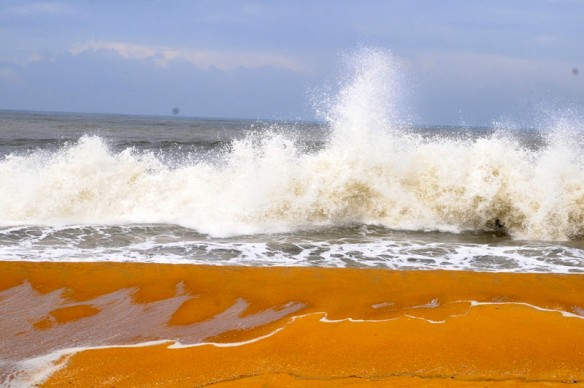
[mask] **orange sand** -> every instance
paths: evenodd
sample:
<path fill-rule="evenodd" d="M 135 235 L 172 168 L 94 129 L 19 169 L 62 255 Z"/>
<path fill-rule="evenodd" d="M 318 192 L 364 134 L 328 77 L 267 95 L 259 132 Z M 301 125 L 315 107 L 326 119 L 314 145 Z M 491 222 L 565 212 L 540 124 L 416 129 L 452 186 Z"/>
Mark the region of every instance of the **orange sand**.
<path fill-rule="evenodd" d="M 177 329 L 179 342 L 187 329 L 205 327 L 213 333 L 203 338 L 205 342 L 229 343 L 247 341 L 239 346 L 219 347 L 210 344 L 184 348 L 168 348 L 169 344 L 130 348 L 113 347 L 79 352 L 45 382 L 45 386 L 147 386 L 157 384 L 164 386 L 194 386 L 216 383 L 220 386 L 298 386 L 340 386 L 377 384 L 391 386 L 483 386 L 498 382 L 504 386 L 530 382 L 551 386 L 584 379 L 584 320 L 580 315 L 584 306 L 584 277 L 580 275 L 497 274 L 439 271 L 400 271 L 353 269 L 216 267 L 171 265 L 93 263 L 80 264 L 0 262 L 0 290 L 9 290 L 26 281 L 42 296 L 61 289 L 66 305 L 60 302 L 31 328 L 49 336 L 58 327 L 115 318 L 96 307 L 95 298 L 125 289 L 132 289 L 132 303 L 145 311 L 178 295 L 184 296 L 163 327 L 153 328 L 145 340 L 160 339 L 165 330 Z M 218 317 L 237 323 L 218 333 L 203 325 Z M 222 314 L 242 299 L 249 304 L 234 316 Z M 296 311 L 283 316 L 262 315 L 266 310 L 281 311 L 295 305 Z M 470 301 L 490 303 L 471 306 Z M 247 318 L 245 325 L 238 325 L 238 320 Z"/>

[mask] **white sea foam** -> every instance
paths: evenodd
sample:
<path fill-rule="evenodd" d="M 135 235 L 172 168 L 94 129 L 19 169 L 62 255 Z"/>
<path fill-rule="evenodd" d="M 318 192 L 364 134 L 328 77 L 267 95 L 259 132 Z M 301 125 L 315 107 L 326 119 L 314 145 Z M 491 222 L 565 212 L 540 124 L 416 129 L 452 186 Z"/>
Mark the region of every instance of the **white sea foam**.
<path fill-rule="evenodd" d="M 319 321 L 325 324 L 336 324 L 348 322 L 353 324 L 387 322 L 403 319 L 414 319 L 423 321 L 429 324 L 444 324 L 451 320 L 467 316 L 473 308 L 484 306 L 520 306 L 527 307 L 542 313 L 560 314 L 564 318 L 584 319 L 580 313 L 581 307 L 573 307 L 575 313 L 563 310 L 543 307 L 523 302 L 485 302 L 470 300 L 462 300 L 448 303 L 453 304 L 463 303 L 468 305 L 468 310 L 460 314 L 450 315 L 441 320 L 434 320 L 406 313 L 395 317 L 380 319 L 357 319 L 349 317 L 331 320 L 326 312 L 316 312 L 291 316 L 283 325 L 266 334 L 243 341 L 221 343 L 204 341 L 192 343 L 188 342 L 184 343 L 179 340 L 157 340 L 125 345 L 87 346 L 56 350 L 44 355 L 20 361 L 13 364 L 14 373 L 8 377 L 2 384 L 14 388 L 25 387 L 43 383 L 49 376 L 66 366 L 67 359 L 77 353 L 89 350 L 144 347 L 162 345 L 166 344 L 168 349 L 178 349 L 208 346 L 223 348 L 246 346 L 266 339 L 275 336 L 297 321 L 312 316 L 321 316 Z M 441 307 L 436 299 L 425 305 L 411 307 L 410 309 L 421 309 Z"/>
<path fill-rule="evenodd" d="M 153 346 L 172 343 L 172 340 L 159 340 L 157 341 L 149 341 L 141 343 L 128 345 L 102 346 L 92 346 L 69 348 L 56 350 L 44 355 L 16 362 L 9 366 L 15 370 L 2 381 L 2 385 L 11 388 L 24 388 L 42 385 L 49 377 L 66 366 L 69 358 L 77 353 L 90 350 L 117 348 L 131 348 Z"/>
<path fill-rule="evenodd" d="M 584 273 L 584 250 L 559 244 L 505 241 L 486 244 L 458 241 L 450 234 L 451 240 L 441 236 L 442 241 L 432 241 L 436 234 L 427 237 L 422 232 L 419 239 L 413 239 L 410 233 L 356 236 L 355 231 L 351 234 L 346 230 L 334 231 L 335 238 L 311 233 L 306 237 L 299 235 L 268 235 L 223 239 L 214 239 L 194 233 L 185 234 L 186 229 L 169 226 L 164 227 L 135 225 L 122 227 L 88 226 L 64 227 L 13 227 L 0 230 L 0 257 L 6 261 L 45 261 L 76 262 L 99 261 L 223 265 L 268 266 L 370 267 L 402 270 L 407 269 L 459 270 L 493 272 L 569 273 Z"/>
<path fill-rule="evenodd" d="M 330 140 L 321 151 L 307 154 L 296 147 L 294 139 L 278 131 L 233 142 L 220 161 L 200 161 L 171 166 L 151 153 L 129 149 L 116 153 L 100 137 L 86 136 L 56 152 L 10 155 L 0 162 L 0 226 L 29 225 L 162 223 L 177 224 L 214 236 L 227 236 L 291 231 L 315 227 L 354 224 L 375 224 L 398 230 L 432 230 L 456 232 L 502 226 L 515 238 L 533 240 L 559 240 L 580 239 L 584 234 L 584 153 L 581 145 L 573 140 L 583 128 L 582 123 L 560 120 L 552 126 L 545 146 L 537 150 L 528 148 L 504 133 L 475 139 L 421 138 L 396 129 L 392 115 L 400 101 L 395 89 L 397 82 L 396 69 L 390 54 L 373 50 L 365 50 L 359 54 L 354 76 L 344 85 L 327 116 L 332 128 Z"/>

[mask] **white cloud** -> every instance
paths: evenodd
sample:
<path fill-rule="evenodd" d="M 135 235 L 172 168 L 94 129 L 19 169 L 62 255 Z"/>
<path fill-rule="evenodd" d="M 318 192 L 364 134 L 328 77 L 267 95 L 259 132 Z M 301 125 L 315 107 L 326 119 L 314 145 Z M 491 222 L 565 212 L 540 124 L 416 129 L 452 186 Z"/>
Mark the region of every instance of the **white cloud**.
<path fill-rule="evenodd" d="M 25 60 L 21 62 L 21 65 L 26 65 L 37 62 L 55 62 L 56 58 L 48 51 L 38 51 L 31 53 Z"/>
<path fill-rule="evenodd" d="M 133 60 L 150 61 L 161 67 L 165 67 L 174 61 L 185 61 L 196 67 L 205 69 L 213 67 L 224 70 L 231 70 L 237 68 L 249 68 L 272 67 L 290 70 L 296 72 L 302 72 L 306 70 L 306 66 L 296 59 L 288 56 L 278 54 L 236 51 L 204 51 L 185 48 L 139 45 L 120 42 L 96 41 L 92 41 L 75 45 L 68 51 L 73 55 L 79 55 L 85 52 L 112 51 L 123 58 Z"/>
<path fill-rule="evenodd" d="M 42 14 L 66 14 L 71 12 L 71 9 L 67 6 L 61 3 L 51 2 L 36 2 L 30 4 L 22 5 L 11 8 L 7 10 L 11 13 L 23 15 Z"/>

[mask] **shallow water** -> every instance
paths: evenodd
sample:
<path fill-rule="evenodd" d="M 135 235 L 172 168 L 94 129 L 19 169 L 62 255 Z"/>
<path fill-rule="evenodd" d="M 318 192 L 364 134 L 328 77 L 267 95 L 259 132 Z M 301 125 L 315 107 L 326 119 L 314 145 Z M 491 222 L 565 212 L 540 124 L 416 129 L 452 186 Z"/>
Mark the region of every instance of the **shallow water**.
<path fill-rule="evenodd" d="M 498 124 L 485 128 L 411 126 L 399 121 L 400 81 L 390 55 L 366 49 L 355 57 L 351 72 L 336 95 L 325 99 L 321 123 L 264 122 L 195 118 L 19 112 L 0 112 L 0 260 L 23 260 L 175 262 L 268 266 L 283 265 L 529 272 L 580 272 L 584 266 L 584 126 L 574 117 L 559 117 L 533 130 Z"/>
<path fill-rule="evenodd" d="M 54 227 L 25 226 L 0 229 L 0 254 L 3 260 L 16 261 L 101 261 L 263 266 L 361 267 L 399 269 L 430 269 L 514 272 L 584 273 L 584 250 L 581 242 L 556 242 L 518 241 L 498 232 L 467 232 L 459 234 L 439 232 L 412 232 L 391 230 L 383 227 L 365 226 L 323 228 L 289 233 L 263 234 L 214 238 L 180 226 L 164 224 L 101 226 L 94 225 Z"/>

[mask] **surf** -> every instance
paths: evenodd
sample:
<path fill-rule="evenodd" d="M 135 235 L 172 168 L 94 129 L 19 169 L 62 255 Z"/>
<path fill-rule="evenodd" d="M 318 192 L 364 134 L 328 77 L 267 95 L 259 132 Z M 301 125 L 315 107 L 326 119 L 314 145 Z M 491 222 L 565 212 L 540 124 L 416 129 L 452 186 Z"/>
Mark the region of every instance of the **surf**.
<path fill-rule="evenodd" d="M 522 240 L 581 240 L 584 235 L 584 153 L 579 141 L 584 126 L 577 118 L 561 117 L 546 126 L 541 134 L 542 146 L 534 147 L 521 141 L 513 131 L 501 128 L 488 135 L 475 135 L 470 129 L 463 136 L 445 136 L 441 133 L 421 135 L 405 127 L 400 113 L 404 86 L 399 73 L 399 64 L 391 54 L 383 50 L 363 49 L 350 58 L 348 76 L 341 81 L 338 94 L 324 96 L 319 108 L 330 132 L 324 145 L 318 150 L 307 151 L 293 134 L 273 124 L 269 130 L 251 133 L 242 139 L 234 139 L 211 159 L 161 157 L 151 150 L 130 147 L 120 151 L 112 148 L 105 139 L 96 135 L 86 135 L 53 151 L 39 150 L 7 155 L 0 162 L 0 225 L 6 227 L 22 225 L 61 225 L 176 224 L 215 237 L 296 231 L 316 228 L 366 224 L 382 226 L 393 230 L 453 232 L 496 230 Z"/>

